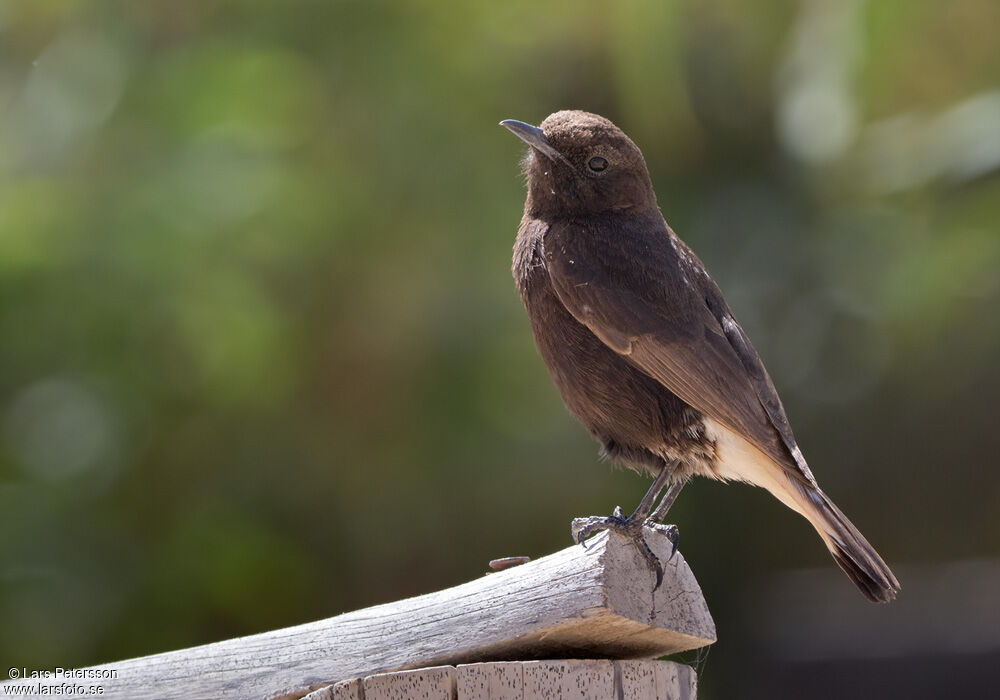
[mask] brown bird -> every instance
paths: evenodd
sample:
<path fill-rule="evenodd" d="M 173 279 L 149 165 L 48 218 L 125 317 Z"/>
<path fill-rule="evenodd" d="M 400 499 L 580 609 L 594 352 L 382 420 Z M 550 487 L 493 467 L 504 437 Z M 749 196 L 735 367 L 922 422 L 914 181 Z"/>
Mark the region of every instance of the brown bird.
<path fill-rule="evenodd" d="M 644 525 L 667 533 L 677 545 L 677 528 L 660 524 L 688 478 L 696 474 L 719 480 L 737 480 L 763 487 L 813 525 L 837 563 L 871 601 L 893 601 L 900 587 L 896 578 L 871 545 L 819 487 L 796 442 L 778 394 L 758 354 L 700 260 L 670 228 L 660 212 L 642 152 L 620 129 L 604 117 L 580 111 L 557 111 L 537 127 L 511 119 L 500 123 L 531 147 L 524 163 L 528 193 L 514 249 L 513 271 L 539 350 L 567 407 L 600 443 L 605 457 L 656 477 L 634 514 L 626 518 L 617 507 L 611 516 L 574 519 L 572 530 L 577 543 L 599 529 L 609 529 L 632 538 L 657 572 L 657 586 L 663 574 L 641 535 Z"/>

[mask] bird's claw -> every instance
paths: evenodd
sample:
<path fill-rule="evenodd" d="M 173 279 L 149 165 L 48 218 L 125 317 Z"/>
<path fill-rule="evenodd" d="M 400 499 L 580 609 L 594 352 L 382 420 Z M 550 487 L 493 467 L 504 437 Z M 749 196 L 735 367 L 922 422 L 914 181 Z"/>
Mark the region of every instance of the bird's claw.
<path fill-rule="evenodd" d="M 668 561 L 672 560 L 678 549 L 679 543 L 679 529 L 676 525 L 670 524 L 663 524 L 647 521 L 646 526 L 665 536 L 671 542 L 672 546 L 671 552 Z"/>
<path fill-rule="evenodd" d="M 586 547 L 585 540 L 597 531 L 609 530 L 631 539 L 641 538 L 643 521 L 632 517 L 625 517 L 620 507 L 616 505 L 611 516 L 591 516 L 573 519 L 571 523 L 571 532 L 574 542 Z"/>
<path fill-rule="evenodd" d="M 586 539 L 596 532 L 604 530 L 611 530 L 622 533 L 627 529 L 627 520 L 620 515 L 620 509 L 616 508 L 615 514 L 611 516 L 594 516 L 574 518 L 571 523 L 571 532 L 574 542 L 586 548 Z"/>

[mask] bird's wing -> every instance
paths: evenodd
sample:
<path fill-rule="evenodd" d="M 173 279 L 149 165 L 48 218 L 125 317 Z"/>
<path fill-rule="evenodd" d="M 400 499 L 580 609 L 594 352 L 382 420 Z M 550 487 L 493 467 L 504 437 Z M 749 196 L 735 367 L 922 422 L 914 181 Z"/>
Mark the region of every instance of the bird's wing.
<path fill-rule="evenodd" d="M 639 236 L 626 230 L 603 231 L 601 236 L 569 224 L 549 228 L 544 247 L 547 270 L 557 295 L 568 311 L 606 344 L 693 407 L 741 435 L 776 462 L 803 485 L 815 486 L 815 481 L 797 445 L 773 383 L 748 337 L 733 317 L 720 291 L 691 250 L 662 223 L 662 229 Z"/>

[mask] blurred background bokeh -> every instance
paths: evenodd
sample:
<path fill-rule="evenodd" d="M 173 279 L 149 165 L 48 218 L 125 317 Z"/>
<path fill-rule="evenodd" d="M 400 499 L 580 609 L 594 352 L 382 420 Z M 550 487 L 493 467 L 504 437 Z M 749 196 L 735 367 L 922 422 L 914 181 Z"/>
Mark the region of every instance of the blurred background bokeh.
<path fill-rule="evenodd" d="M 159 1 L 130 3 L 4 0 L 0 19 L 0 665 L 39 668 L 92 664 L 263 631 L 456 584 L 477 576 L 498 555 L 543 555 L 568 545 L 570 517 L 635 505 L 648 482 L 598 462 L 596 445 L 565 411 L 537 354 L 509 273 L 511 247 L 523 204 L 522 145 L 496 123 L 505 117 L 537 122 L 559 108 L 584 108 L 613 118 L 643 148 L 667 220 L 706 262 L 768 365 L 809 461 L 827 490 L 897 570 L 904 592 L 892 607 L 869 605 L 833 564 L 810 526 L 760 490 L 702 482 L 689 485 L 671 514 L 718 624 L 720 642 L 697 658 L 702 697 L 940 697 L 940 688 L 977 698 L 1000 661 L 1000 313 L 1000 5 L 993 0 L 598 2 Z"/>

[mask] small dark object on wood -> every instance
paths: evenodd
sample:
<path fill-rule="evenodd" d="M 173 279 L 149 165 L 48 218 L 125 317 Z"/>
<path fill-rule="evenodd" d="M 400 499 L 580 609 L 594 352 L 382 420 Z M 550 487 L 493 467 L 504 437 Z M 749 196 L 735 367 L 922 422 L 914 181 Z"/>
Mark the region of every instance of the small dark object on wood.
<path fill-rule="evenodd" d="M 530 557 L 526 556 L 512 556 L 491 560 L 489 564 L 490 569 L 494 571 L 500 571 L 524 564 L 531 561 Z"/>

